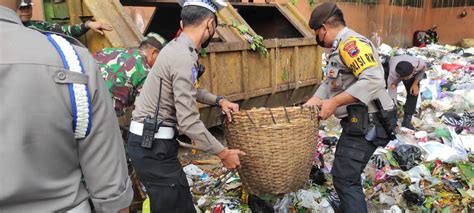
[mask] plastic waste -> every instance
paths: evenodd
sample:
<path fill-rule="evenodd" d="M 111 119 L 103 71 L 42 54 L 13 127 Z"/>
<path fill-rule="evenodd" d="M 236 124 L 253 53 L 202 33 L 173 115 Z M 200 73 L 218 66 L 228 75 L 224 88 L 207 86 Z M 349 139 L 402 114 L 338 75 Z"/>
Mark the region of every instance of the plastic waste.
<path fill-rule="evenodd" d="M 248 201 L 249 208 L 250 208 L 252 212 L 272 212 L 274 211 L 273 206 L 270 202 L 263 200 L 256 196 L 251 194 L 249 194 Z"/>
<path fill-rule="evenodd" d="M 280 201 L 277 205 L 274 206 L 274 209 L 280 213 L 285 213 L 289 212 L 289 206 L 292 205 L 292 202 L 290 197 L 287 193 Z"/>
<path fill-rule="evenodd" d="M 474 135 L 458 135 L 458 137 L 460 141 L 461 146 L 470 153 L 473 154 L 474 154 Z"/>
<path fill-rule="evenodd" d="M 419 142 L 426 142 L 427 140 L 428 133 L 425 131 L 419 131 L 415 133 L 415 137 L 418 141 Z"/>
<path fill-rule="evenodd" d="M 322 200 L 321 198 L 321 201 L 319 205 L 320 207 L 318 211 L 316 212 L 325 213 L 333 213 L 335 212 L 331 205 L 327 199 L 323 198 Z"/>
<path fill-rule="evenodd" d="M 339 212 L 340 210 L 340 204 L 341 206 L 340 200 L 336 192 L 333 191 L 328 195 L 327 200 L 330 204 L 334 210 L 335 212 Z"/>
<path fill-rule="evenodd" d="M 208 196 L 203 196 L 199 198 L 197 202 L 197 206 L 201 208 L 210 204 L 210 201 Z"/>
<path fill-rule="evenodd" d="M 392 154 L 394 159 L 395 159 L 400 167 L 403 171 L 406 171 L 412 168 L 417 165 L 421 162 L 421 151 L 417 146 L 406 144 L 404 144 L 399 146 L 394 149 Z"/>
<path fill-rule="evenodd" d="M 412 168 L 406 172 L 410 178 L 411 182 L 418 182 L 423 178 L 429 176 L 431 176 L 430 172 L 426 167 L 425 165 L 421 164 L 417 166 Z"/>
<path fill-rule="evenodd" d="M 454 193 L 458 193 L 458 189 L 463 189 L 465 186 L 460 181 L 451 179 L 443 178 L 442 181 L 444 184 L 444 188 L 449 191 Z"/>
<path fill-rule="evenodd" d="M 405 190 L 403 194 L 403 198 L 404 198 L 408 205 L 418 205 L 418 206 L 422 205 L 426 198 L 422 195 L 420 195 L 409 190 Z"/>
<path fill-rule="evenodd" d="M 464 68 L 464 66 L 459 64 L 442 64 L 442 69 L 452 72 L 460 69 Z"/>
<path fill-rule="evenodd" d="M 322 141 L 322 143 L 328 146 L 333 146 L 337 144 L 338 140 L 338 138 L 334 136 L 330 137 L 324 137 Z"/>
<path fill-rule="evenodd" d="M 379 202 L 383 204 L 392 205 L 398 204 L 397 203 L 397 202 L 394 197 L 388 195 L 384 193 L 380 193 L 379 196 Z"/>
<path fill-rule="evenodd" d="M 425 143 L 420 143 L 419 145 L 427 154 L 426 158 L 424 159 L 427 161 L 433 161 L 437 159 L 441 160 L 442 162 L 451 163 L 452 163 L 460 161 L 467 161 L 467 155 L 459 155 L 459 153 L 454 149 L 447 145 L 439 143 L 440 142 L 433 142 L 429 141 Z"/>
<path fill-rule="evenodd" d="M 452 139 L 451 138 L 451 134 L 447 128 L 436 128 L 435 133 L 435 137 L 442 138 Z"/>
<path fill-rule="evenodd" d="M 299 201 L 300 199 L 299 205 L 305 208 L 310 209 L 319 209 L 319 204 L 315 200 L 321 197 L 321 195 L 318 191 L 300 190 L 296 193 L 296 197 Z"/>
<path fill-rule="evenodd" d="M 326 181 L 323 170 L 321 169 L 317 166 L 313 166 L 311 169 L 309 179 L 310 177 L 311 182 L 316 184 L 319 185 L 323 185 Z"/>
<path fill-rule="evenodd" d="M 143 201 L 142 206 L 142 213 L 149 213 L 151 212 L 150 203 L 150 199 L 148 197 Z"/>
<path fill-rule="evenodd" d="M 394 205 L 390 207 L 390 212 L 388 213 L 402 213 L 402 210 L 396 205 Z"/>
<path fill-rule="evenodd" d="M 379 48 L 379 53 L 385 55 L 390 55 L 393 50 L 394 49 L 390 46 L 384 43 L 383 43 L 379 46 L 378 50 Z"/>
<path fill-rule="evenodd" d="M 186 175 L 191 176 L 200 176 L 204 174 L 204 173 L 200 168 L 193 164 L 190 164 L 186 166 L 183 168 L 183 172 L 184 171 Z"/>

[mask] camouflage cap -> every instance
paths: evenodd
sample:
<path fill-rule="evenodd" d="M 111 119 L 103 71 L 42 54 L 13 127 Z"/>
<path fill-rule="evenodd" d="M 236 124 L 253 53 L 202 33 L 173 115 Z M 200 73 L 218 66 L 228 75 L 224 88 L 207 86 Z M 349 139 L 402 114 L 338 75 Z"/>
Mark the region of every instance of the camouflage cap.
<path fill-rule="evenodd" d="M 164 47 L 166 45 L 167 41 L 160 35 L 156 33 L 152 32 L 149 32 L 145 38 L 144 38 L 143 42 L 146 42 L 151 45 L 158 49 L 160 49 Z"/>
<path fill-rule="evenodd" d="M 330 17 L 334 15 L 336 11 L 340 10 L 335 3 L 331 2 L 324 2 L 326 3 L 322 3 L 315 8 L 312 12 L 309 22 L 309 26 L 313 29 L 317 29 L 321 27 L 323 23 L 329 19 Z"/>

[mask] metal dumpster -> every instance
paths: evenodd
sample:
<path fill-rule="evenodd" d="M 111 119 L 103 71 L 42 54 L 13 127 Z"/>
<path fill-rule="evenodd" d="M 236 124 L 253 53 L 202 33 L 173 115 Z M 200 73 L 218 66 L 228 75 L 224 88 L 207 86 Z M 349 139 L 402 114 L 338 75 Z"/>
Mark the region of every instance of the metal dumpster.
<path fill-rule="evenodd" d="M 228 7 L 219 12 L 219 23 L 239 23 L 248 27 L 250 32 L 259 34 L 265 38 L 264 43 L 269 53 L 266 57 L 251 50 L 250 46 L 243 36 L 234 28 L 227 26 L 218 26 L 216 35 L 206 50 L 207 54 L 200 57 L 199 61 L 207 67 L 202 79 L 201 86 L 216 94 L 225 96 L 230 100 L 238 102 L 243 110 L 255 107 L 270 107 L 295 105 L 301 103 L 310 97 L 314 92 L 322 78 L 321 69 L 321 48 L 317 47 L 312 31 L 307 25 L 307 20 L 290 4 L 270 4 L 232 3 Z M 89 0 L 68 0 L 70 22 L 78 23 L 81 18 L 93 17 L 98 20 L 106 21 L 112 24 L 116 30 L 102 37 L 89 32 L 83 40 L 92 52 L 107 46 L 121 47 L 137 46 L 142 36 L 120 4 L 124 6 L 135 6 L 156 7 L 144 33 L 153 32 L 159 33 L 169 40 L 174 37 L 179 27 L 180 13 L 181 8 L 176 0 L 122 0 L 119 4 L 118 0 L 105 0 L 101 1 Z M 214 126 L 220 122 L 218 109 L 200 104 L 201 118 L 207 126 Z"/>

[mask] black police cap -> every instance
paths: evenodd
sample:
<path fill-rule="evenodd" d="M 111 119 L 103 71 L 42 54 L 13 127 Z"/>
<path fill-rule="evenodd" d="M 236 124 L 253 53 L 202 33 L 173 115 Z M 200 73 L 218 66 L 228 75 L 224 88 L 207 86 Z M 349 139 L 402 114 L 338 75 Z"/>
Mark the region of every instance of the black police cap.
<path fill-rule="evenodd" d="M 313 29 L 317 29 L 322 26 L 323 23 L 333 15 L 334 15 L 336 11 L 340 10 L 335 3 L 330 2 L 326 2 L 317 6 L 312 12 L 309 22 L 309 26 Z"/>

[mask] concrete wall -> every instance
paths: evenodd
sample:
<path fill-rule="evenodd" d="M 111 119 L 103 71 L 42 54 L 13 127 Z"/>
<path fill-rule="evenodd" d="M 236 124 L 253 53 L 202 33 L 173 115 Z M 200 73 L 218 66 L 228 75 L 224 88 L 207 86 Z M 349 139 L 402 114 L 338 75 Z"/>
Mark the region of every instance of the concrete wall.
<path fill-rule="evenodd" d="M 424 8 L 419 8 L 394 6 L 390 5 L 390 0 L 380 0 L 380 4 L 372 5 L 349 3 L 337 3 L 344 13 L 346 21 L 349 27 L 370 38 L 376 33 L 380 36 L 381 41 L 395 46 L 411 46 L 413 34 L 416 30 L 425 30 L 434 25 L 438 26 L 437 30 L 440 38 L 440 43 L 447 44 L 459 44 L 463 38 L 474 38 L 474 7 L 436 8 L 431 8 L 431 0 L 424 0 Z M 298 0 L 296 6 L 303 15 L 309 19 L 312 9 L 308 4 L 306 0 Z M 464 9 L 469 13 L 464 19 L 459 16 Z M 275 2 L 284 3 L 288 2 L 288 0 L 275 0 Z M 262 3 L 266 0 L 254 0 L 254 2 Z M 326 0 L 321 0 L 318 2 L 323 2 Z"/>
<path fill-rule="evenodd" d="M 34 3 L 33 7 L 33 14 L 32 19 L 35 20 L 44 20 L 44 15 L 42 1 L 37 0 L 32 2 Z"/>
<path fill-rule="evenodd" d="M 338 6 L 344 11 L 346 21 L 349 27 L 375 41 L 373 37 L 375 32 L 380 38 L 381 42 L 396 46 L 411 46 L 413 33 L 417 30 L 425 30 L 434 25 L 438 25 L 437 29 L 441 44 L 459 44 L 463 38 L 474 38 L 474 7 L 436 8 L 431 8 L 431 0 L 424 0 L 424 8 L 418 8 L 394 6 L 390 5 L 390 0 L 380 0 L 380 4 L 374 5 L 347 3 L 338 3 Z M 131 15 L 133 20 L 140 26 L 147 26 L 148 21 L 154 10 L 151 8 L 126 8 L 126 11 Z M 308 4 L 306 0 L 298 0 L 296 6 L 301 13 L 309 19 L 312 9 Z M 41 1 L 35 1 L 33 18 L 40 20 L 44 18 Z M 469 14 L 463 18 L 459 16 L 464 9 Z M 286 3 L 290 0 L 273 0 L 273 2 Z M 269 0 L 254 0 L 255 3 L 264 3 Z M 248 0 L 243 0 L 243 2 L 248 2 Z M 318 1 L 323 3 L 324 0 Z"/>
<path fill-rule="evenodd" d="M 462 38 L 474 38 L 474 7 L 466 7 L 468 8 L 458 7 L 456 8 L 433 8 L 429 16 L 429 20 L 430 25 L 436 24 L 438 27 L 437 32 L 440 37 L 440 41 L 443 43 L 455 44 L 460 43 Z M 462 18 L 459 16 L 465 8 L 466 10 L 468 14 L 466 17 Z"/>

